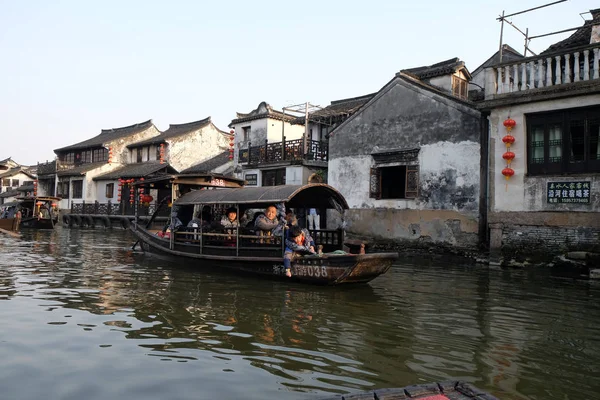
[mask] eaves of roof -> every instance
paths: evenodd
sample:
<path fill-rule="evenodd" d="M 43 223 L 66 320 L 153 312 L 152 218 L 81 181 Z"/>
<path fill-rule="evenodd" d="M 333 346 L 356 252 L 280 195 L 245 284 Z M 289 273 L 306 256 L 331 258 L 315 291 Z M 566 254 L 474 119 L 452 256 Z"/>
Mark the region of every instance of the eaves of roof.
<path fill-rule="evenodd" d="M 177 173 L 175 169 L 168 164 L 161 164 L 160 161 L 146 161 L 148 162 L 128 164 L 122 167 L 102 175 L 93 178 L 94 181 L 107 180 L 115 180 L 121 178 L 135 178 L 146 177 L 161 171 L 166 174 Z"/>
<path fill-rule="evenodd" d="M 152 120 L 150 120 L 125 127 L 110 129 L 103 129 L 99 135 L 84 141 L 54 150 L 55 153 L 73 150 L 79 150 L 102 146 L 106 143 L 120 138 L 130 136 L 130 135 L 144 131 L 154 126 Z"/>
<path fill-rule="evenodd" d="M 184 135 L 201 129 L 211 124 L 212 124 L 210 116 L 204 119 L 192 122 L 181 124 L 170 124 L 168 129 L 159 135 L 143 141 L 134 143 L 127 146 L 129 148 L 137 148 L 150 145 L 154 145 L 164 143 L 168 139 Z"/>

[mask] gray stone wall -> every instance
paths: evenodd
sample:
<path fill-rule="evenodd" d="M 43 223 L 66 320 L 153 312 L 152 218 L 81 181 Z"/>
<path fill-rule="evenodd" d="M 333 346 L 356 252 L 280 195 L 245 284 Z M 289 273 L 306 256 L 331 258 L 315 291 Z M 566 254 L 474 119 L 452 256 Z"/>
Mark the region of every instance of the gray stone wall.
<path fill-rule="evenodd" d="M 548 226 L 520 225 L 510 225 L 504 227 L 502 231 L 502 252 L 505 257 L 519 255 L 526 257 L 531 256 L 537 256 L 543 258 L 550 258 L 555 255 L 574 250 L 598 252 L 600 249 L 600 228 L 592 227 L 570 227 Z"/>

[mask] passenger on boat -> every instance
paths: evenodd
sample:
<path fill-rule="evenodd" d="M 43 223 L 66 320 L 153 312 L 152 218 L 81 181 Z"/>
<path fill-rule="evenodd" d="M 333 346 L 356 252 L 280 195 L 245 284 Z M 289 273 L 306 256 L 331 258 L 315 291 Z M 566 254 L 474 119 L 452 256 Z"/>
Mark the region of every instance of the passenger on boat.
<path fill-rule="evenodd" d="M 282 225 L 277 218 L 277 208 L 273 205 L 269 205 L 271 206 L 266 207 L 264 214 L 258 216 L 255 222 L 255 230 L 257 235 L 262 236 L 269 236 L 276 235 L 281 233 Z"/>
<path fill-rule="evenodd" d="M 286 213 L 286 217 L 285 218 L 287 223 L 286 226 L 287 231 L 286 234 L 286 239 L 289 238 L 289 234 L 290 230 L 293 226 L 297 226 L 300 227 L 297 218 L 292 210 L 288 210 Z M 301 228 L 302 231 L 307 241 L 313 243 L 312 245 L 314 248 L 314 240 L 307 229 L 303 228 Z"/>
<path fill-rule="evenodd" d="M 221 226 L 225 229 L 227 233 L 231 234 L 235 234 L 235 230 L 229 228 L 239 228 L 239 223 L 237 219 L 237 211 L 235 207 L 230 207 L 223 216 L 220 222 Z"/>
<path fill-rule="evenodd" d="M 287 277 L 291 277 L 291 263 L 295 257 L 299 255 L 316 254 L 314 247 L 315 245 L 311 237 L 307 238 L 303 230 L 298 226 L 292 226 L 289 231 L 288 237 L 285 241 L 284 264 L 285 274 Z"/>

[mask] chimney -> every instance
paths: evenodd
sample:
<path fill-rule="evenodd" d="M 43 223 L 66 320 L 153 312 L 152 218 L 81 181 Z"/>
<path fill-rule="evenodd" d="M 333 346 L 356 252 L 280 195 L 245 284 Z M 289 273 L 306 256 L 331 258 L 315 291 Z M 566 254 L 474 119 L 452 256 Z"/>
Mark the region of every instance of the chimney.
<path fill-rule="evenodd" d="M 600 43 L 600 8 L 598 9 L 590 10 L 590 14 L 591 13 L 593 18 L 591 23 L 592 23 L 590 42 L 590 44 L 595 43 Z"/>

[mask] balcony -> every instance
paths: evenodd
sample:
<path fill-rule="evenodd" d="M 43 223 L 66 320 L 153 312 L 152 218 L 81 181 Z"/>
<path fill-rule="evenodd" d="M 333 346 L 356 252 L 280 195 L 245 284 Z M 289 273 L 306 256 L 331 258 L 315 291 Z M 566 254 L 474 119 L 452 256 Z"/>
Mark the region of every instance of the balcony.
<path fill-rule="evenodd" d="M 588 45 L 552 53 L 510 61 L 493 66 L 486 69 L 485 100 L 490 100 L 502 95 L 521 93 L 525 95 L 535 91 L 540 92 L 555 89 L 568 89 L 582 84 L 572 85 L 578 82 L 593 81 L 600 84 L 600 42 Z"/>
<path fill-rule="evenodd" d="M 282 163 L 286 162 L 295 163 L 301 163 L 306 161 L 310 161 L 320 163 L 326 163 L 328 160 L 328 142 L 309 140 L 306 141 L 306 151 L 305 151 L 303 138 L 289 141 L 269 143 L 265 140 L 265 144 L 260 146 L 252 146 L 248 142 L 248 148 L 239 150 L 239 164 L 257 165 Z"/>

